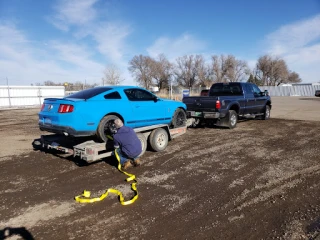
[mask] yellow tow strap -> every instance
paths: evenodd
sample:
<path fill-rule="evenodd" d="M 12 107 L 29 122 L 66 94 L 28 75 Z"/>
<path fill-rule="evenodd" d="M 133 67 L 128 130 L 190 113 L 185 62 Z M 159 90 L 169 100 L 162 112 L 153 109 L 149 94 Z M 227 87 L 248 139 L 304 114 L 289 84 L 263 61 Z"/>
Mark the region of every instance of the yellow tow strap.
<path fill-rule="evenodd" d="M 91 194 L 90 191 L 88 191 L 84 190 L 83 194 L 76 196 L 75 195 L 75 200 L 80 203 L 91 203 L 101 201 L 107 197 L 110 192 L 119 196 L 119 200 L 122 205 L 128 205 L 134 203 L 138 198 L 138 192 L 136 187 L 136 183 L 137 183 L 135 175 L 127 173 L 121 169 L 120 159 L 118 154 L 115 150 L 115 155 L 118 161 L 118 170 L 128 176 L 129 176 L 126 180 L 127 182 L 131 181 L 135 181 L 131 184 L 131 189 L 133 190 L 135 194 L 130 200 L 126 201 L 124 201 L 124 199 L 123 195 L 119 190 L 110 188 L 106 191 L 100 197 L 90 198 Z"/>

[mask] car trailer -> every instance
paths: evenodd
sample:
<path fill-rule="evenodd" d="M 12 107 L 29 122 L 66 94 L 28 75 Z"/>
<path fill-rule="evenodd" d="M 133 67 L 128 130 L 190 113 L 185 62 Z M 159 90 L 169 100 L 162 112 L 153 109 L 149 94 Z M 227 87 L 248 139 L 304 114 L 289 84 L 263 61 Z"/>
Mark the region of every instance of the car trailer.
<path fill-rule="evenodd" d="M 103 143 L 92 140 L 84 141 L 74 145 L 70 141 L 71 139 L 63 135 L 52 134 L 50 135 L 41 135 L 41 138 L 34 141 L 33 144 L 36 147 L 40 147 L 44 149 L 54 149 L 63 153 L 69 154 L 73 154 L 73 157 L 78 157 L 88 163 L 91 163 L 102 159 L 111 156 L 113 150 L 114 150 L 113 146 L 112 141 L 104 142 Z M 168 125 L 164 124 L 152 125 L 143 127 L 133 128 L 136 133 L 142 144 L 142 153 L 139 155 L 142 156 L 145 152 L 149 143 L 152 149 L 157 152 L 163 151 L 167 146 L 169 141 L 173 139 L 186 133 L 187 127 L 192 125 L 192 119 L 187 119 L 186 125 L 182 127 L 174 128 L 170 129 Z M 79 138 L 77 141 L 79 142 Z"/>

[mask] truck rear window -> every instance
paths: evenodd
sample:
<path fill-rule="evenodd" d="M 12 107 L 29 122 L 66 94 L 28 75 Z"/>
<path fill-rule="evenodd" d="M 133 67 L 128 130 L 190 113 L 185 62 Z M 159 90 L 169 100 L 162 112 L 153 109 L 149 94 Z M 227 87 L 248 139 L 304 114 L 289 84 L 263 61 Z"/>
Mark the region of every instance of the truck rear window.
<path fill-rule="evenodd" d="M 213 85 L 212 86 L 210 90 L 209 95 L 210 96 L 236 96 L 243 95 L 243 92 L 240 84 L 238 83 L 217 83 Z"/>
<path fill-rule="evenodd" d="M 92 88 L 80 91 L 70 95 L 65 98 L 85 99 L 89 99 L 95 96 L 96 96 L 101 93 L 111 90 L 113 88 L 101 87 L 95 87 L 97 88 Z"/>

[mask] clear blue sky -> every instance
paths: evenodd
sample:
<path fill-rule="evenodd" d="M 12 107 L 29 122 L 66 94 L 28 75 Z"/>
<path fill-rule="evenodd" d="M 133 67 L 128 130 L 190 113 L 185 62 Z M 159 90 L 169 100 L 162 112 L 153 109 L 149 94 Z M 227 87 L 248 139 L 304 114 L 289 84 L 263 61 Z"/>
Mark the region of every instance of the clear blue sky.
<path fill-rule="evenodd" d="M 320 82 L 320 0 L 268 0 L 263 1 L 244 0 L 238 1 L 222 0 L 179 0 L 173 1 L 127 0 L 0 0 L 0 85 L 5 85 L 7 81 L 12 85 L 28 85 L 49 80 L 56 82 L 67 82 L 83 81 L 100 84 L 104 68 L 111 64 L 120 69 L 125 80 L 123 84 L 136 84 L 128 71 L 128 63 L 133 56 L 141 54 L 154 57 L 163 52 L 173 63 L 177 57 L 189 54 L 202 54 L 209 60 L 211 55 L 234 54 L 238 59 L 245 60 L 253 68 L 259 56 L 266 54 L 282 57 L 287 62 L 289 69 L 298 73 L 304 82 Z"/>

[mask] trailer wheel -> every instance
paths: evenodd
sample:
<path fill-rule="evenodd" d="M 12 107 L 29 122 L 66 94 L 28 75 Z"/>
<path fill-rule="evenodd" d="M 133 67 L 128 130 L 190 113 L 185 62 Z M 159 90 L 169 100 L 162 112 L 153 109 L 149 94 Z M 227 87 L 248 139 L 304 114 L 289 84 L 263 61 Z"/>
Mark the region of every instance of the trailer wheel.
<path fill-rule="evenodd" d="M 143 136 L 145 135 L 141 133 L 137 133 L 137 136 L 141 142 L 142 147 L 142 151 L 140 155 L 138 157 L 142 156 L 145 152 L 147 148 L 147 140 L 145 136 Z"/>
<path fill-rule="evenodd" d="M 157 152 L 162 151 L 167 147 L 168 141 L 168 134 L 166 130 L 162 128 L 157 128 L 152 131 L 149 137 L 149 142 L 151 146 L 152 149 Z"/>
<path fill-rule="evenodd" d="M 97 134 L 98 140 L 102 141 L 103 142 L 108 142 L 109 138 L 108 140 L 107 135 L 111 135 L 110 131 L 109 133 L 108 125 L 110 122 L 111 121 L 115 121 L 113 120 L 118 119 L 118 117 L 114 115 L 107 115 L 101 120 L 97 130 Z"/>
<path fill-rule="evenodd" d="M 177 108 L 173 116 L 172 120 L 171 125 L 173 128 L 177 128 L 180 127 L 185 126 L 187 119 L 186 113 L 183 109 L 179 108 Z"/>
<path fill-rule="evenodd" d="M 235 128 L 237 123 L 238 119 L 236 111 L 232 110 L 229 110 L 228 117 L 228 128 L 231 129 Z"/>

